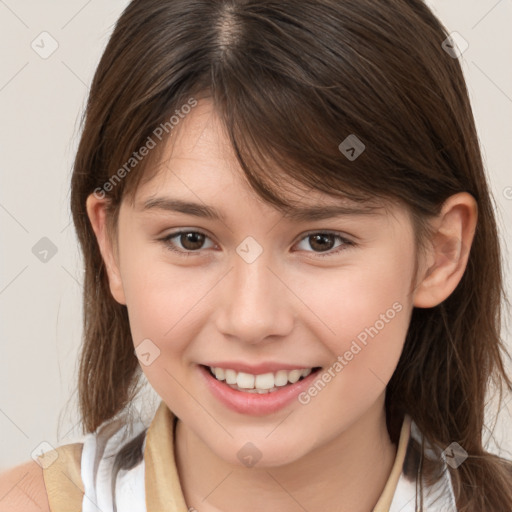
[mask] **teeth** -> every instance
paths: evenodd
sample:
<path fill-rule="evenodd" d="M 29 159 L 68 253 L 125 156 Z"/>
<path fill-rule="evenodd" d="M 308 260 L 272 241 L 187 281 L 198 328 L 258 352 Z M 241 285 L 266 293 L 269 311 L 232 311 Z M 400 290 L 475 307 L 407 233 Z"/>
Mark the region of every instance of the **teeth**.
<path fill-rule="evenodd" d="M 225 370 L 221 368 L 215 368 L 215 375 L 218 380 L 224 380 L 225 378 Z"/>
<path fill-rule="evenodd" d="M 254 388 L 256 388 L 262 390 L 266 390 L 271 389 L 275 386 L 274 381 L 275 381 L 273 373 L 268 373 L 264 374 L 256 375 L 255 380 Z"/>
<path fill-rule="evenodd" d="M 288 371 L 284 370 L 279 370 L 274 376 L 275 386 L 283 386 L 287 384 L 288 384 Z"/>
<path fill-rule="evenodd" d="M 225 373 L 225 379 L 227 384 L 237 384 L 237 372 L 231 369 L 226 369 L 224 373 Z M 216 376 L 218 379 L 217 375 Z"/>
<path fill-rule="evenodd" d="M 255 375 L 243 372 L 237 372 L 232 369 L 226 369 L 215 367 L 209 367 L 212 374 L 220 381 L 224 381 L 233 388 L 248 392 L 265 393 L 277 390 L 278 387 L 282 387 L 291 383 L 296 383 L 302 377 L 306 377 L 312 372 L 312 368 L 304 369 L 295 369 L 290 371 L 284 370 L 280 370 L 275 373 L 270 373 Z"/>
<path fill-rule="evenodd" d="M 294 383 L 298 381 L 302 375 L 302 371 L 300 370 L 293 370 L 289 372 L 288 376 L 288 380 L 292 383 Z"/>
<path fill-rule="evenodd" d="M 247 373 L 239 372 L 237 375 L 237 385 L 241 388 L 245 389 L 249 389 L 254 388 L 255 378 L 255 376 Z"/>

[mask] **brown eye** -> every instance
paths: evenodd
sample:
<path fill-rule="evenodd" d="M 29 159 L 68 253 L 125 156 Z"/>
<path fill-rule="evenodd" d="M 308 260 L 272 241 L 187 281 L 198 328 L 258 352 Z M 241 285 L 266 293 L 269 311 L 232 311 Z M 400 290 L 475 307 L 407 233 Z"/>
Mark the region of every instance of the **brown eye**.
<path fill-rule="evenodd" d="M 202 233 L 192 232 L 187 233 L 181 233 L 179 236 L 179 240 L 183 247 L 187 250 L 195 250 L 200 249 L 204 241 L 205 237 Z"/>
<path fill-rule="evenodd" d="M 164 243 L 165 247 L 174 252 L 187 256 L 191 255 L 195 253 L 200 254 L 204 246 L 205 240 L 209 238 L 206 234 L 196 231 L 179 231 L 168 235 L 160 240 Z"/>
<path fill-rule="evenodd" d="M 322 232 L 311 232 L 304 237 L 298 244 L 306 242 L 313 251 L 309 251 L 303 248 L 307 252 L 313 252 L 319 257 L 330 256 L 335 255 L 344 250 L 350 247 L 355 247 L 356 243 L 349 240 L 336 233 Z M 340 241 L 341 243 L 335 246 L 336 240 Z"/>
<path fill-rule="evenodd" d="M 315 249 L 322 251 L 329 250 L 334 246 L 334 241 L 336 237 L 333 235 L 327 234 L 315 234 L 308 237 L 311 241 L 310 242 L 310 246 Z"/>

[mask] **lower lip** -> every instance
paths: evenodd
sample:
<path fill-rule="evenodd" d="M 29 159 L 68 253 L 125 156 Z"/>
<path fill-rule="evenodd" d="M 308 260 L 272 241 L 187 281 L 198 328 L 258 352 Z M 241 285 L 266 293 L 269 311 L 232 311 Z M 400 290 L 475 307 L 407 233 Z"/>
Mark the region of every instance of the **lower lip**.
<path fill-rule="evenodd" d="M 263 394 L 242 392 L 232 388 L 223 381 L 219 381 L 213 376 L 208 368 L 202 365 L 198 365 L 200 372 L 213 395 L 225 405 L 236 412 L 243 414 L 254 416 L 260 416 L 273 413 L 285 407 L 295 400 L 299 394 L 308 388 L 316 377 L 320 370 L 313 371 L 306 377 L 296 383 L 287 385 L 276 391 Z"/>

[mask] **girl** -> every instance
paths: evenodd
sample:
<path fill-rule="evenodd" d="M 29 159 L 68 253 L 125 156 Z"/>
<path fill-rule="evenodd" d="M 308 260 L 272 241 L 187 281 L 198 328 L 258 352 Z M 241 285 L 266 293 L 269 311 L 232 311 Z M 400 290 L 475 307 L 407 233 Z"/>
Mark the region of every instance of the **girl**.
<path fill-rule="evenodd" d="M 512 509 L 512 463 L 486 451 L 482 441 L 486 395 L 492 383 L 512 389 L 505 370 L 499 328 L 503 288 L 497 228 L 464 79 L 448 33 L 421 0 L 133 0 L 119 19 L 94 77 L 72 179 L 71 207 L 85 262 L 84 333 L 79 380 L 79 395 L 85 442 L 62 445 L 40 457 L 49 510 L 118 511 L 368 511 L 503 511 Z M 149 425 L 128 414 L 144 376 L 162 400 Z"/>

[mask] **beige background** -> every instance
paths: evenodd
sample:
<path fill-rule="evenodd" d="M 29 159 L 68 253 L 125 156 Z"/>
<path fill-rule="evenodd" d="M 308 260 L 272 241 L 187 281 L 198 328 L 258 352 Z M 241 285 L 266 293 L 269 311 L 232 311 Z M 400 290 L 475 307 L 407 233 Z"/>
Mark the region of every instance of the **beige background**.
<path fill-rule="evenodd" d="M 0 43 L 2 59 L 0 70 L 0 164 L 2 185 L 0 189 L 0 336 L 2 349 L 0 363 L 0 470 L 29 459 L 42 441 L 54 446 L 80 440 L 74 396 L 70 402 L 77 372 L 77 352 L 81 335 L 81 263 L 68 205 L 70 171 L 78 136 L 78 124 L 95 67 L 115 22 L 127 0 L 58 0 L 43 2 L 39 0 L 0 0 Z M 512 234 L 512 180 L 509 154 L 512 130 L 512 69 L 509 63 L 512 53 L 512 0 L 436 0 L 429 3 L 450 31 L 458 31 L 470 44 L 462 58 L 505 244 L 510 245 Z M 512 458 L 512 400 L 507 396 L 507 403 L 501 411 L 493 440 L 486 431 L 490 450 Z M 57 50 L 44 60 L 30 46 L 44 30 L 59 44 Z M 50 239 L 58 252 L 43 264 L 31 250 L 44 236 Z M 509 251 L 505 253 L 508 290 L 512 282 Z M 506 334 L 507 346 L 512 347 L 510 328 Z M 51 39 L 46 39 L 45 50 L 50 49 Z M 156 397 L 149 388 L 152 406 Z"/>

